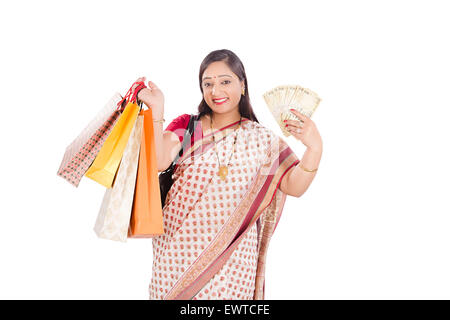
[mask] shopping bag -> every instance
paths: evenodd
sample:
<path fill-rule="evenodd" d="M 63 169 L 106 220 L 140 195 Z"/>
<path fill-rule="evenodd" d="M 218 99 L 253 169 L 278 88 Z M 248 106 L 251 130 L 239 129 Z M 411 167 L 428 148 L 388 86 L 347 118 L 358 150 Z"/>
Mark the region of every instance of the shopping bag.
<path fill-rule="evenodd" d="M 81 179 L 91 165 L 114 126 L 121 113 L 117 106 L 118 103 L 122 98 L 119 93 L 115 93 L 112 97 L 106 104 L 77 137 L 66 149 L 65 153 L 57 173 L 57 175 L 63 178 L 77 188 Z"/>
<path fill-rule="evenodd" d="M 108 188 L 111 187 L 121 159 L 132 129 L 136 121 L 140 109 L 138 105 L 134 102 L 128 102 L 123 112 L 120 116 L 111 132 L 107 138 L 94 161 L 85 174 L 84 175 Z"/>
<path fill-rule="evenodd" d="M 164 234 L 164 230 L 159 183 L 156 156 L 156 148 L 154 138 L 152 110 L 148 109 L 142 112 L 144 119 L 142 139 L 140 149 L 138 169 L 134 199 L 128 234 L 128 238 L 148 238 Z"/>
<path fill-rule="evenodd" d="M 125 149 L 114 181 L 112 187 L 106 189 L 101 207 L 95 224 L 94 229 L 98 237 L 111 240 L 126 242 L 130 219 L 134 195 L 139 156 L 142 133 L 143 121 L 143 116 L 139 115 L 136 121 Z"/>

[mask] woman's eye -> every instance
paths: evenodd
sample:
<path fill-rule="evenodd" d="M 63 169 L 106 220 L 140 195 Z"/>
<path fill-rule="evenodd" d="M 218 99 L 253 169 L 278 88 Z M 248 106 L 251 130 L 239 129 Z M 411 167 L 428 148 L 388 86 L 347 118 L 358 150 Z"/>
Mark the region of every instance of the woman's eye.
<path fill-rule="evenodd" d="M 228 80 L 226 80 L 221 83 L 226 83 L 227 84 L 232 82 Z M 207 87 L 211 84 L 209 83 L 205 83 L 204 86 Z"/>

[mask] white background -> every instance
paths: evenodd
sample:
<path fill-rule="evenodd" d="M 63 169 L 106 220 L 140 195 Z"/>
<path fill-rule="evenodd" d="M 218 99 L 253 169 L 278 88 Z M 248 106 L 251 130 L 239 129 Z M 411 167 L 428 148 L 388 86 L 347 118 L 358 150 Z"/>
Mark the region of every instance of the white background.
<path fill-rule="evenodd" d="M 55 174 L 66 147 L 117 90 L 123 94 L 137 77 L 144 76 L 156 83 L 165 94 L 165 126 L 181 113 L 195 113 L 201 98 L 198 76 L 201 61 L 210 51 L 226 48 L 236 53 L 244 63 L 253 108 L 261 124 L 282 135 L 261 97 L 265 91 L 282 84 L 298 84 L 316 91 L 323 99 L 312 119 L 320 131 L 325 146 L 317 176 L 308 190 L 301 198 L 288 197 L 283 214 L 269 247 L 266 276 L 266 299 L 450 299 L 449 212 L 449 129 L 450 21 L 445 1 L 278 1 L 3 1 L 0 5 L 1 56 L 0 67 L 2 154 L 1 158 L 0 257 L 0 299 L 148 299 L 148 285 L 151 277 L 152 249 L 150 239 L 131 239 L 123 243 L 96 238 L 93 228 L 105 188 L 85 177 L 77 189 Z M 291 136 L 285 139 L 300 159 L 306 147 Z"/>

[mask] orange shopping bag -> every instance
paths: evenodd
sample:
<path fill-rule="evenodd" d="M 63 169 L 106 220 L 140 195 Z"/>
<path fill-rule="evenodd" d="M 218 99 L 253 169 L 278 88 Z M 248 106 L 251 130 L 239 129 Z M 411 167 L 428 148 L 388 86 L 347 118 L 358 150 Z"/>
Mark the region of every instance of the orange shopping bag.
<path fill-rule="evenodd" d="M 158 174 L 156 158 L 156 148 L 154 140 L 154 133 L 153 124 L 152 111 L 150 108 L 139 113 L 144 116 L 144 120 L 142 138 L 140 149 L 137 177 L 132 211 L 128 234 L 128 238 L 149 238 L 164 234 L 163 218 Z"/>

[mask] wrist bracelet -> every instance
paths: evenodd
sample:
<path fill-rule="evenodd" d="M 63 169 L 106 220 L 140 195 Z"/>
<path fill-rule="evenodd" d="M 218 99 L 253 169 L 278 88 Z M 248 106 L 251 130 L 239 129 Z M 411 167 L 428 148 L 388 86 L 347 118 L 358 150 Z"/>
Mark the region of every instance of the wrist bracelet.
<path fill-rule="evenodd" d="M 318 168 L 311 170 L 304 168 L 301 163 L 299 164 L 301 168 L 305 171 L 310 172 L 314 172 L 318 170 Z"/>
<path fill-rule="evenodd" d="M 164 119 L 156 120 L 153 119 L 154 122 L 162 123 L 165 122 L 165 119 L 163 118 Z"/>

